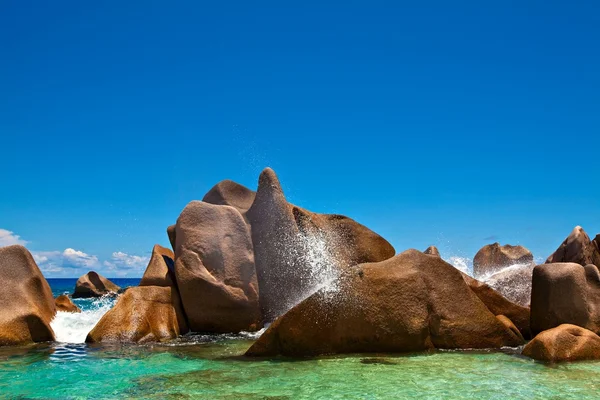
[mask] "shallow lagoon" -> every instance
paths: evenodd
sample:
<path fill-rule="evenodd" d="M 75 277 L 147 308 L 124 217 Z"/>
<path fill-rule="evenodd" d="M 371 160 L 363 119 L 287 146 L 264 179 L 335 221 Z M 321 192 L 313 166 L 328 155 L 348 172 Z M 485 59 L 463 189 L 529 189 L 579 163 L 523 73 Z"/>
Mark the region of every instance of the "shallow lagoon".
<path fill-rule="evenodd" d="M 241 356 L 253 341 L 245 338 L 194 336 L 172 345 L 100 347 L 67 344 L 39 345 L 27 348 L 0 349 L 0 397 L 17 398 L 180 398 L 252 399 L 267 398 L 289 399 L 306 398 L 426 398 L 521 399 L 544 398 L 568 399 L 597 398 L 600 385 L 595 378 L 600 371 L 600 362 L 575 363 L 556 366 L 547 366 L 508 352 L 438 352 L 408 355 L 353 355 L 300 360 L 279 359 L 273 360 L 248 360 Z"/>

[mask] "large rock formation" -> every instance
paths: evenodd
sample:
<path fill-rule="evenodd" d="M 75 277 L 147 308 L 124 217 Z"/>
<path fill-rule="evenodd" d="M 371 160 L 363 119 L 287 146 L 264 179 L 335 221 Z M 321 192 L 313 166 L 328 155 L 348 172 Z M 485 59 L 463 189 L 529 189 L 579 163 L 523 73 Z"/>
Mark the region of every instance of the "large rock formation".
<path fill-rule="evenodd" d="M 340 353 L 383 352 L 406 352 L 437 348 L 494 348 L 519 345 L 524 342 L 507 324 L 506 320 L 497 318 L 481 301 L 468 286 L 459 271 L 441 259 L 427 255 L 415 250 L 409 250 L 393 258 L 377 263 L 363 264 L 349 270 L 341 277 L 337 291 L 320 290 L 277 319 L 246 353 L 251 356 L 271 356 L 275 355 L 300 356 Z"/>
<path fill-rule="evenodd" d="M 55 300 L 55 302 L 56 310 L 59 311 L 75 313 L 79 313 L 82 311 L 81 310 L 78 306 L 74 304 L 68 296 L 63 294 L 64 295 L 59 295 Z"/>
<path fill-rule="evenodd" d="M 115 306 L 104 315 L 88 335 L 86 339 L 87 343 L 106 342 L 120 342 L 143 343 L 173 339 L 189 331 L 182 310 L 179 295 L 176 289 L 169 287 L 145 286 L 128 288 L 119 298 Z"/>
<path fill-rule="evenodd" d="M 528 357 L 538 360 L 548 362 L 556 362 L 600 359 L 600 337 L 593 332 L 578 326 L 569 324 L 563 324 L 559 326 L 542 332 L 538 335 L 524 347 L 522 354 Z"/>
<path fill-rule="evenodd" d="M 144 274 L 138 286 L 154 286 L 171 287 L 175 286 L 174 255 L 172 251 L 157 244 L 153 248 L 151 258 Z"/>
<path fill-rule="evenodd" d="M 382 261 L 395 255 L 395 250 L 385 239 L 349 218 L 337 215 L 316 214 L 295 206 L 287 202 L 278 179 L 272 169 L 268 168 L 261 173 L 254 202 L 246 215 L 251 225 L 260 295 L 260 302 L 264 317 L 269 322 L 315 291 L 318 286 L 329 280 L 334 279 L 336 274 L 350 266 L 360 263 Z"/>
<path fill-rule="evenodd" d="M 115 294 L 119 292 L 120 287 L 101 275 L 94 271 L 90 271 L 79 278 L 72 296 L 74 298 L 79 298 L 100 297 L 107 294 Z"/>
<path fill-rule="evenodd" d="M 488 285 L 473 278 L 461 272 L 462 276 L 469 287 L 494 315 L 503 315 L 509 318 L 514 324 L 525 338 L 531 338 L 530 319 L 530 309 L 510 301 Z"/>
<path fill-rule="evenodd" d="M 525 307 L 529 306 L 531 297 L 531 284 L 533 271 L 535 264 L 524 265 L 515 265 L 493 274 L 485 279 L 485 283 L 499 292 L 510 301 Z"/>
<path fill-rule="evenodd" d="M 0 280 L 5 288 L 0 291 L 0 345 L 13 345 L 54 340 L 54 334 L 50 322 L 56 312 L 54 300 L 50 287 L 27 249 L 19 245 L 15 245 L 0 248 Z"/>
<path fill-rule="evenodd" d="M 261 318 L 258 300 L 258 289 L 250 231 L 240 212 L 236 208 L 226 205 L 215 205 L 198 201 L 191 201 L 182 212 L 177 221 L 175 233 L 176 242 L 175 253 L 175 273 L 184 308 L 191 330 L 206 332 L 238 332 L 244 330 L 255 330 L 261 328 Z"/>
<path fill-rule="evenodd" d="M 531 309 L 531 329 L 534 334 L 556 327 L 562 324 L 571 324 L 580 326 L 596 333 L 600 333 L 600 274 L 597 267 L 591 264 L 584 267 L 575 263 L 555 263 L 539 265 L 534 268 L 532 282 Z"/>
<path fill-rule="evenodd" d="M 502 245 L 495 243 L 483 247 L 478 251 L 473 260 L 473 273 L 476 278 L 487 276 L 499 271 L 509 266 L 517 264 L 533 264 L 533 256 L 531 252 L 523 246 Z"/>
<path fill-rule="evenodd" d="M 554 263 L 571 262 L 579 264 L 583 266 L 590 264 L 593 264 L 600 267 L 600 252 L 599 247 L 600 239 L 600 235 L 597 235 L 593 242 L 581 226 L 577 226 L 553 254 L 548 257 L 545 263 Z"/>

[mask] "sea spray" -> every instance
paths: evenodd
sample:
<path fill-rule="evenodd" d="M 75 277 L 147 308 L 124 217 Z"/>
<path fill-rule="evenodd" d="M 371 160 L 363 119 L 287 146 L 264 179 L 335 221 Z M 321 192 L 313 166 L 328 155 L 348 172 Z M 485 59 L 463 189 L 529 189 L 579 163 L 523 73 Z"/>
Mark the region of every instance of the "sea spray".
<path fill-rule="evenodd" d="M 337 292 L 339 288 L 340 269 L 338 264 L 340 258 L 335 249 L 335 241 L 320 230 L 312 230 L 314 231 L 299 232 L 293 239 L 294 245 L 289 247 L 287 250 L 296 253 L 287 257 L 300 261 L 304 267 L 298 274 L 303 274 L 299 277 L 302 282 L 303 290 L 295 296 L 289 298 L 285 306 L 285 312 L 318 291 L 322 291 L 326 295 L 331 295 Z"/>
<path fill-rule="evenodd" d="M 456 256 L 452 256 L 444 260 L 452 265 L 460 271 L 472 276 L 473 272 L 473 268 L 472 259 L 466 257 Z"/>
<path fill-rule="evenodd" d="M 112 296 L 104 296 L 100 298 L 80 300 L 78 304 L 83 311 L 80 313 L 74 313 L 58 311 L 51 323 L 51 326 L 54 331 L 57 342 L 68 343 L 84 343 L 87 335 L 101 318 L 107 312 L 112 308 L 116 301 L 116 297 Z"/>
<path fill-rule="evenodd" d="M 532 275 L 535 264 L 531 263 L 515 264 L 503 268 L 491 274 L 486 275 L 476 278 L 488 284 L 489 286 L 498 291 L 509 300 L 523 306 L 528 306 L 530 302 L 530 298 L 532 282 Z"/>

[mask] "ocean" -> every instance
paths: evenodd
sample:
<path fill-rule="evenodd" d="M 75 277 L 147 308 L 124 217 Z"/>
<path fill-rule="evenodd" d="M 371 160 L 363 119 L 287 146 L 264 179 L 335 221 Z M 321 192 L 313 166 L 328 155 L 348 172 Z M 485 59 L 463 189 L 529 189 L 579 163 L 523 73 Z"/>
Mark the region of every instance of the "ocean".
<path fill-rule="evenodd" d="M 52 323 L 58 342 L 20 347 L 0 347 L 0 398 L 31 399 L 118 399 L 127 398 L 150 399 L 183 398 L 206 399 L 410 399 L 524 399 L 541 398 L 574 399 L 597 398 L 600 385 L 594 378 L 600 371 L 600 362 L 584 362 L 547 366 L 519 355 L 519 349 L 504 349 L 500 351 L 440 351 L 403 355 L 381 354 L 361 354 L 301 359 L 246 359 L 243 354 L 257 336 L 250 334 L 224 335 L 189 334 L 174 342 L 143 345 L 87 345 L 83 342 L 88 331 L 114 303 L 114 298 L 99 299 L 78 299 L 74 301 L 84 310 L 81 314 L 60 313 Z M 48 279 L 54 294 L 72 293 L 76 279 Z M 138 279 L 113 279 L 115 283 L 124 287 L 138 284 Z"/>

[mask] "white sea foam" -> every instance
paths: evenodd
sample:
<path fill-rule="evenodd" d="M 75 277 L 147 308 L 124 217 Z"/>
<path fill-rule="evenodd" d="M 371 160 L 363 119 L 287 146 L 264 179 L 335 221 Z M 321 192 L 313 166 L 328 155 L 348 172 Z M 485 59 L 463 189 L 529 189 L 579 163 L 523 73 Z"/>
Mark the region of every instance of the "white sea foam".
<path fill-rule="evenodd" d="M 81 313 L 72 313 L 59 311 L 51 322 L 51 326 L 54 331 L 57 342 L 68 343 L 84 343 L 87 335 L 106 312 L 110 310 L 116 301 L 115 297 L 105 296 L 101 298 L 89 300 L 90 304 L 83 308 Z"/>

